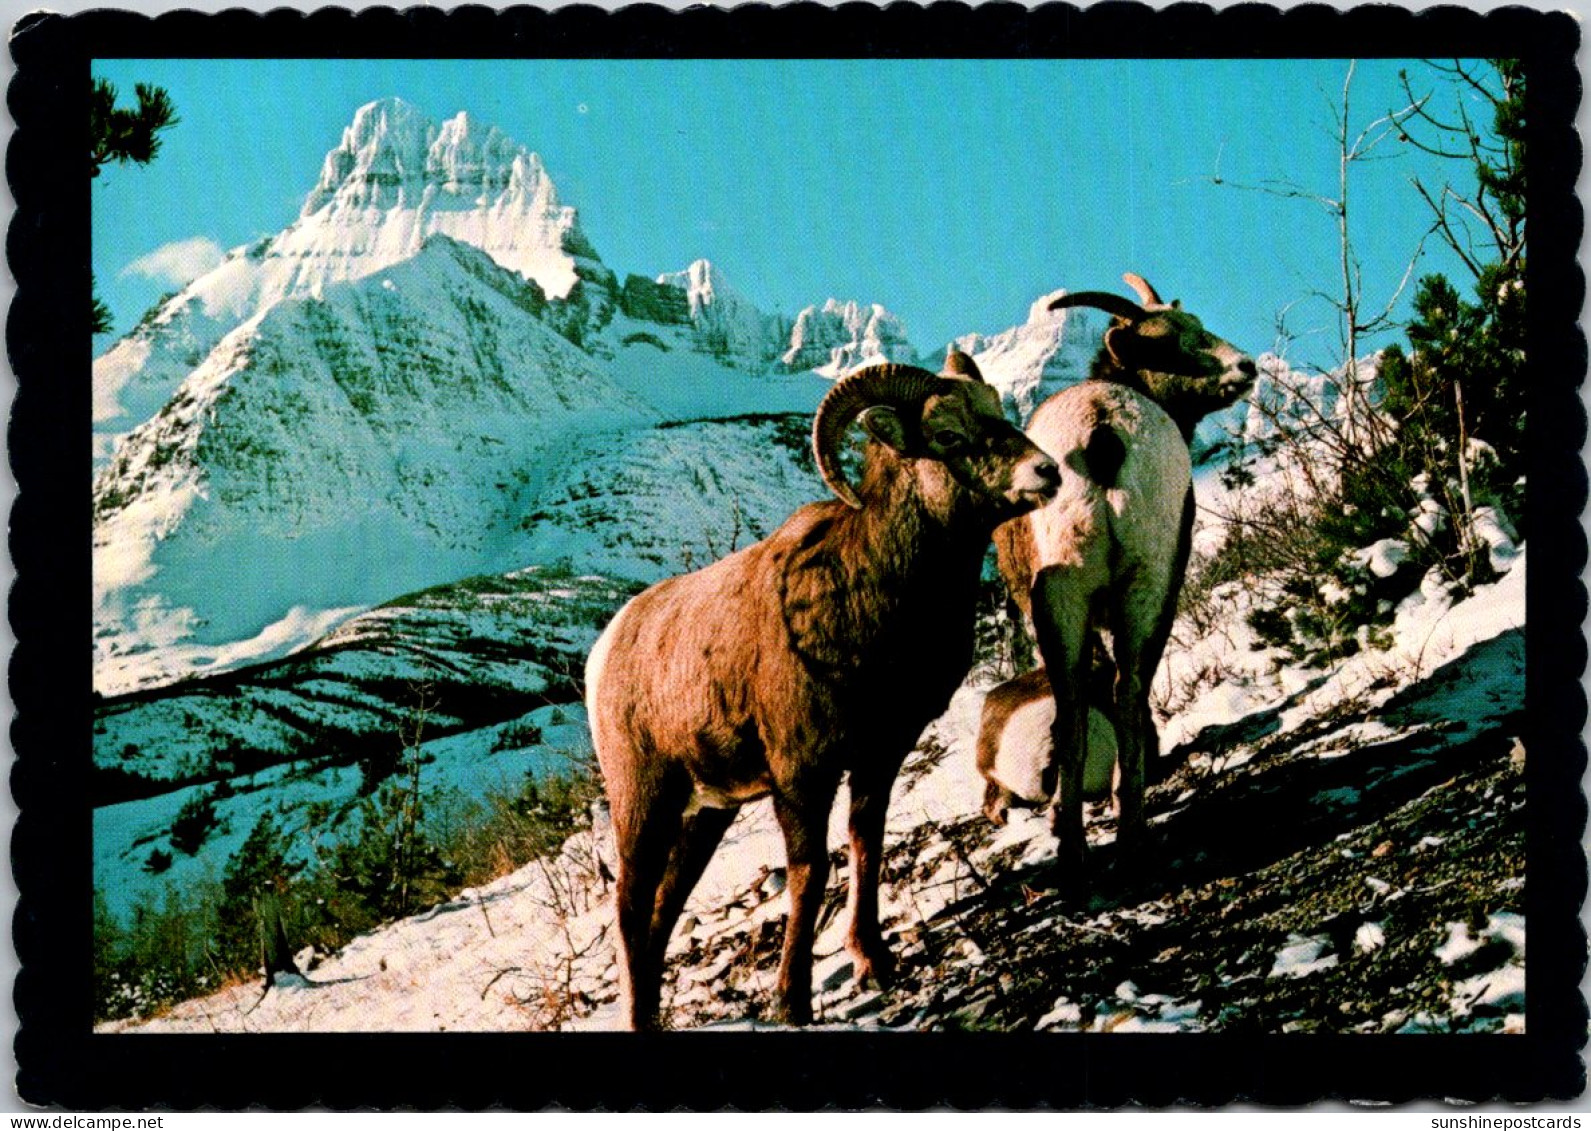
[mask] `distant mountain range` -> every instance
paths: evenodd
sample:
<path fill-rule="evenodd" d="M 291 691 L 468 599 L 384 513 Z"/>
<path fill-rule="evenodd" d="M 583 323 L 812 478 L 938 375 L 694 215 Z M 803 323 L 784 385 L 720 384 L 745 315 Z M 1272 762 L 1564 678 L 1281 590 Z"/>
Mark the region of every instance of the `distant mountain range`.
<path fill-rule="evenodd" d="M 880 359 L 938 366 L 943 348 L 920 352 L 883 305 L 829 298 L 789 318 L 759 310 L 704 259 L 672 273 L 620 275 L 604 263 L 534 152 L 463 113 L 438 125 L 398 98 L 363 105 L 326 159 L 297 219 L 278 234 L 232 250 L 217 267 L 162 301 L 94 363 L 96 688 L 110 695 L 291 653 L 366 607 L 419 588 L 550 561 L 642 581 L 700 564 L 771 529 L 799 503 L 825 494 L 806 454 L 805 426 L 830 379 Z M 1049 392 L 1082 378 L 1106 319 L 1096 311 L 1048 312 L 1042 296 L 1020 326 L 958 338 L 1021 418 Z"/>

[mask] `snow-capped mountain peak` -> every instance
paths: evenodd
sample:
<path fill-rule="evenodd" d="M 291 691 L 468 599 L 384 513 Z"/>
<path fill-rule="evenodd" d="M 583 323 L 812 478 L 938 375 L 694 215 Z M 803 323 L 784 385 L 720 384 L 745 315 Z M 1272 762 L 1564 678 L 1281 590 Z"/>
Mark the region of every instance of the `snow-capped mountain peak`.
<path fill-rule="evenodd" d="M 576 210 L 562 204 L 540 158 L 504 133 L 461 112 L 439 124 L 402 99 L 385 98 L 359 108 L 337 147 L 325 157 L 319 182 L 306 199 L 298 222 L 274 242 L 281 254 L 322 253 L 334 259 L 375 255 L 383 266 L 416 251 L 427 235 L 440 233 L 480 247 L 503 266 L 538 282 L 550 298 L 566 297 L 576 280 L 574 256 L 593 254 L 577 226 Z M 342 277 L 370 273 L 354 268 Z"/>
<path fill-rule="evenodd" d="M 880 304 L 845 301 L 830 297 L 823 304 L 804 307 L 793 322 L 785 316 L 764 313 L 727 283 L 722 271 L 708 259 L 698 259 L 681 271 L 658 275 L 657 283 L 684 291 L 700 348 L 737 368 L 761 370 L 771 366 L 787 372 L 814 371 L 823 377 L 836 378 L 860 365 L 881 361 L 915 362 L 917 352 L 907 339 L 904 323 Z"/>
<path fill-rule="evenodd" d="M 385 98 L 362 106 L 344 131 L 340 144 L 326 155 L 318 183 L 307 197 L 300 215 L 307 218 L 330 204 L 353 209 L 419 207 L 429 191 L 482 203 L 494 192 L 541 201 L 546 206 L 557 207 L 556 194 L 539 157 L 492 126 L 471 118 L 464 110 L 439 125 L 401 98 Z"/>
<path fill-rule="evenodd" d="M 655 282 L 683 289 L 686 294 L 698 344 L 704 351 L 738 368 L 760 370 L 780 354 L 789 323 L 777 316 L 764 313 L 727 283 L 720 269 L 707 259 L 698 259 L 683 270 L 658 275 Z"/>
<path fill-rule="evenodd" d="M 578 225 L 576 209 L 563 204 L 540 158 L 513 139 L 463 112 L 439 124 L 402 99 L 386 98 L 361 106 L 323 162 L 320 176 L 297 220 L 281 232 L 232 249 L 219 266 L 188 285 L 94 363 L 94 393 L 97 459 L 109 458 L 115 438 L 156 413 L 180 383 L 227 334 L 285 299 L 319 296 L 330 284 L 366 277 L 415 255 L 430 236 L 441 234 L 484 250 L 497 264 L 537 283 L 548 298 L 566 298 L 596 253 Z"/>
<path fill-rule="evenodd" d="M 1030 307 L 1026 324 L 1030 326 L 1038 326 L 1063 323 L 1066 317 L 1066 310 L 1050 310 L 1051 304 L 1068 293 L 1067 288 L 1060 288 L 1034 300 Z"/>
<path fill-rule="evenodd" d="M 702 258 L 694 261 L 685 270 L 661 274 L 657 278 L 657 282 L 678 287 L 686 292 L 692 317 L 697 318 L 703 309 L 720 301 L 720 295 L 727 306 L 750 304 L 726 283 L 722 271 L 707 259 Z"/>
<path fill-rule="evenodd" d="M 988 382 L 998 388 L 1020 421 L 1026 421 L 1038 404 L 1055 391 L 1085 379 L 1104 326 L 1105 315 L 1085 308 L 1070 308 L 1052 312 L 1048 305 L 1067 291 L 1059 288 L 1032 301 L 1025 322 L 991 335 L 972 333 L 956 338 L 952 344 L 972 357 Z"/>
<path fill-rule="evenodd" d="M 801 311 L 791 332 L 788 348 L 780 359 L 790 369 L 812 369 L 826 376 L 836 378 L 863 364 L 885 361 L 909 362 L 915 360 L 916 352 L 907 339 L 905 325 L 879 303 L 863 304 L 830 298 L 821 307 L 810 306 Z"/>

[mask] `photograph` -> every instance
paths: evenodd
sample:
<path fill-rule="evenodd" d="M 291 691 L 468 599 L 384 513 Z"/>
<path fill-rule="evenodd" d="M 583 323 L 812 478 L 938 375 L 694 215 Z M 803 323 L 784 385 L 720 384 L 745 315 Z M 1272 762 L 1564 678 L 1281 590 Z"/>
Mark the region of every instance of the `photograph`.
<path fill-rule="evenodd" d="M 1400 23 L 1368 53 L 1350 16 L 1133 10 L 895 5 L 877 18 L 831 10 L 784 38 L 800 9 L 411 13 L 40 17 L 13 30 L 13 267 L 14 663 L 22 1096 L 121 1103 L 516 1103 L 580 1106 L 1068 1105 L 1347 1099 L 1567 1099 L 1584 1089 L 1583 772 L 1579 277 L 1575 233 L 1574 22 L 1537 12 Z M 535 1081 L 422 1080 L 418 1065 L 510 1064 L 529 1055 L 544 1069 Z M 313 1068 L 325 1056 L 384 1062 L 417 1068 L 335 1083 Z M 610 1100 L 588 1059 L 646 1058 Z"/>

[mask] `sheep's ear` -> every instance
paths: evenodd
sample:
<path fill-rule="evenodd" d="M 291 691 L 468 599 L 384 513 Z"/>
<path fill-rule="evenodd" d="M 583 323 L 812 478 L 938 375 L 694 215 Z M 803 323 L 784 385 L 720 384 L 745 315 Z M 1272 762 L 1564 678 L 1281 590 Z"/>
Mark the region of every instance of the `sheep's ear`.
<path fill-rule="evenodd" d="M 874 439 L 898 452 L 904 452 L 907 446 L 905 425 L 894 408 L 884 405 L 873 405 L 862 411 L 858 418 L 865 431 Z"/>
<path fill-rule="evenodd" d="M 1174 299 L 1170 305 L 1173 310 L 1182 310 L 1182 305 L 1180 299 Z"/>
<path fill-rule="evenodd" d="M 1125 367 L 1129 365 L 1124 355 L 1134 334 L 1130 326 L 1118 325 L 1107 331 L 1102 341 L 1114 364 Z"/>

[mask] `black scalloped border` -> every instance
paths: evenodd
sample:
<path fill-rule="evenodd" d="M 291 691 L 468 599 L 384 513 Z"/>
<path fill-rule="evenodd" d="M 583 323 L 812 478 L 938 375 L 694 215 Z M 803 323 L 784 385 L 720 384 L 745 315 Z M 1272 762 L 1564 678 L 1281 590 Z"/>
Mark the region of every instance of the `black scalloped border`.
<path fill-rule="evenodd" d="M 7 435 L 18 492 L 9 542 L 17 577 L 8 608 L 17 643 L 8 672 L 14 705 L 12 793 L 21 811 L 11 852 L 21 898 L 12 929 L 22 968 L 16 983 L 18 1088 L 28 1102 L 86 1108 L 514 1107 L 756 1109 L 1217 1105 L 1243 1099 L 1288 1106 L 1341 1097 L 1396 1102 L 1438 1097 L 1526 1102 L 1577 1097 L 1584 1088 L 1585 857 L 1583 640 L 1586 476 L 1580 455 L 1586 422 L 1577 393 L 1587 360 L 1579 319 L 1585 283 L 1575 258 L 1584 219 L 1573 189 L 1580 167 L 1578 25 L 1569 15 L 1514 8 L 1480 14 L 1448 6 L 1415 13 L 1393 7 L 1171 6 L 1113 2 L 1088 7 L 961 3 L 665 9 L 657 6 L 358 11 L 28 15 L 13 30 L 9 106 L 18 128 L 6 156 L 17 212 L 7 232 L 9 263 L 18 283 L 6 337 L 19 387 Z M 1387 1037 L 987 1034 L 551 1034 L 108 1036 L 89 1029 L 90 819 L 85 785 L 91 746 L 89 388 L 87 175 L 79 145 L 91 57 L 265 57 L 1025 57 L 1330 57 L 1347 56 L 1519 56 L 1530 69 L 1532 355 L 1538 360 L 1528 416 L 1533 447 L 1527 697 L 1529 709 L 1528 1034 L 1522 1037 Z"/>

